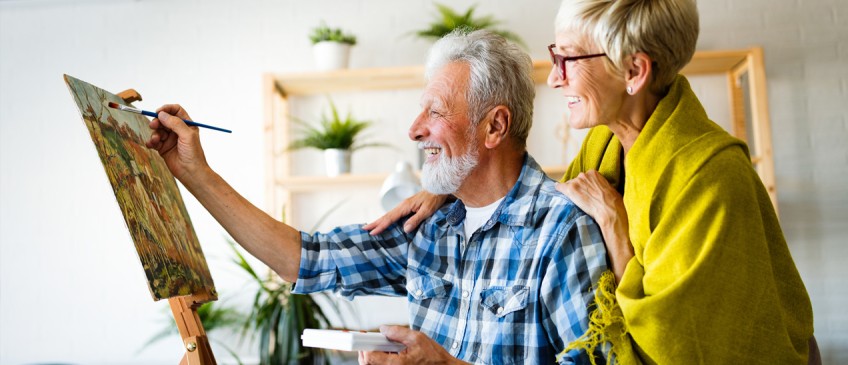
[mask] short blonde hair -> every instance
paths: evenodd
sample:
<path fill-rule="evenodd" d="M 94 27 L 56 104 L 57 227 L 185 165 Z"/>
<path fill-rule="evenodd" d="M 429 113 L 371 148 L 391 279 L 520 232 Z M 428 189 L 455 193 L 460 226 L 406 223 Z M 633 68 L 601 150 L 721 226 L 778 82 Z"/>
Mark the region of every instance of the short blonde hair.
<path fill-rule="evenodd" d="M 591 42 L 600 47 L 609 59 L 613 70 L 620 73 L 625 69 L 624 64 L 628 56 L 638 52 L 643 52 L 649 55 L 653 62 L 653 77 L 650 88 L 653 93 L 660 95 L 664 94 L 682 68 L 690 61 L 695 51 L 699 30 L 698 12 L 695 0 L 563 0 L 556 18 L 555 32 L 573 31 L 585 38 L 581 41 Z"/>

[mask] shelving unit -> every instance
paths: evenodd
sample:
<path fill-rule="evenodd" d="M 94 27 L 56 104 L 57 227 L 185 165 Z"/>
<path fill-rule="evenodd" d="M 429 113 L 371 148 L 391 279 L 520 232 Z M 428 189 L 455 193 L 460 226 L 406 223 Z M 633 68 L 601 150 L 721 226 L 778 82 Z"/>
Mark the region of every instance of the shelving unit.
<path fill-rule="evenodd" d="M 320 176 L 293 176 L 291 154 L 285 149 L 291 137 L 290 104 L 292 96 L 313 96 L 342 92 L 361 92 L 412 89 L 422 89 L 425 84 L 423 66 L 343 70 L 339 71 L 290 74 L 264 74 L 266 157 L 267 180 L 266 185 L 267 212 L 276 217 L 293 217 L 295 207 L 285 202 L 292 202 L 292 194 L 362 186 L 378 186 L 389 174 L 350 174 L 332 178 Z M 690 76 L 725 74 L 728 80 L 727 84 L 731 114 L 731 134 L 749 143 L 753 162 L 777 209 L 777 202 L 763 54 L 761 47 L 740 50 L 704 51 L 696 53 L 689 65 L 684 68 L 683 74 Z M 534 61 L 533 79 L 538 83 L 545 83 L 551 67 L 550 61 Z M 552 166 L 544 168 L 551 176 L 561 176 L 567 166 Z"/>

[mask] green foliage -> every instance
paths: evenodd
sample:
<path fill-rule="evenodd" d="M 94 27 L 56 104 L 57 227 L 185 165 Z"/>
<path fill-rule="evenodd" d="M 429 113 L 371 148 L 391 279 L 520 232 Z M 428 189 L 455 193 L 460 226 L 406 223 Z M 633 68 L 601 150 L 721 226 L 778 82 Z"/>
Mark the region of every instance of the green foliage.
<path fill-rule="evenodd" d="M 259 286 L 254 296 L 250 312 L 245 314 L 233 308 L 226 307 L 219 302 L 209 302 L 198 308 L 198 315 L 207 333 L 221 329 L 232 329 L 240 332 L 241 341 L 258 339 L 260 365 L 303 364 L 330 364 L 330 354 L 324 349 L 302 347 L 300 337 L 305 328 L 330 328 L 330 322 L 323 310 L 316 302 L 314 298 L 323 298 L 333 312 L 343 321 L 343 325 L 347 326 L 342 310 L 329 294 L 321 293 L 310 295 L 291 295 L 291 284 L 284 282 L 274 275 L 261 277 L 247 261 L 234 242 L 228 241 L 234 254 L 232 262 L 240 268 Z M 164 338 L 178 333 L 174 321 L 169 314 L 169 325 L 151 338 L 139 351 Z M 214 336 L 209 336 L 210 340 L 228 352 L 238 363 L 243 364 L 236 354 L 226 343 L 215 340 Z M 348 304 L 347 313 L 355 314 L 352 306 Z M 340 202 L 330 210 L 338 208 Z"/>
<path fill-rule="evenodd" d="M 207 302 L 200 306 L 197 311 L 199 317 L 207 334 L 223 329 L 229 329 L 238 328 L 244 320 L 244 314 L 235 309 L 227 307 L 219 302 Z M 140 351 L 157 342 L 167 337 L 180 334 L 179 333 L 168 307 L 168 325 L 150 338 L 141 348 Z M 218 341 L 215 336 L 208 336 L 209 340 L 224 349 L 241 365 L 241 361 L 233 349 L 229 346 L 229 342 Z"/>
<path fill-rule="evenodd" d="M 525 44 L 517 34 L 504 30 L 495 30 L 490 28 L 501 23 L 490 16 L 486 16 L 474 18 L 474 11 L 477 5 L 472 5 L 465 13 L 461 14 L 447 6 L 442 4 L 436 3 L 438 14 L 436 19 L 431 23 L 427 29 L 419 30 L 414 33 L 420 37 L 437 40 L 457 29 L 463 28 L 472 31 L 482 29 L 487 29 L 497 34 L 526 48 Z"/>
<path fill-rule="evenodd" d="M 329 293 L 324 292 L 308 295 L 291 294 L 291 284 L 284 282 L 277 276 L 270 274 L 265 278 L 260 277 L 237 248 L 235 243 L 228 240 L 234 254 L 232 261 L 253 279 L 259 287 L 254 297 L 251 311 L 241 324 L 242 340 L 251 334 L 259 336 L 260 365 L 299 364 L 330 364 L 329 351 L 318 348 L 303 348 L 300 336 L 306 328 L 330 328 L 330 323 L 328 318 L 314 298 L 321 298 L 341 321 L 343 326 L 349 327 L 340 304 L 347 303 L 346 312 L 356 317 L 354 307 L 348 302 L 335 302 Z M 333 212 L 345 203 L 346 199 L 337 203 L 321 216 L 311 230 L 312 232 Z"/>
<path fill-rule="evenodd" d="M 300 139 L 293 141 L 288 148 L 292 150 L 303 148 L 316 148 L 321 150 L 332 149 L 345 149 L 354 150 L 366 147 L 377 146 L 383 146 L 384 144 L 375 143 L 363 144 L 356 144 L 356 139 L 358 135 L 371 125 L 371 121 L 358 120 L 353 118 L 349 112 L 344 119 L 340 118 L 337 109 L 332 100 L 329 100 L 331 113 L 329 117 L 325 114 L 322 114 L 319 128 L 312 126 L 300 120 L 292 118 L 303 127 L 303 132 L 304 136 Z"/>
<path fill-rule="evenodd" d="M 329 28 L 323 21 L 320 26 L 313 28 L 309 36 L 310 40 L 314 44 L 325 41 L 329 41 L 347 44 L 352 46 L 357 43 L 356 36 L 350 33 L 344 33 L 341 28 Z"/>
<path fill-rule="evenodd" d="M 242 339 L 252 336 L 259 336 L 259 346 L 260 365 L 297 364 L 329 364 L 329 360 L 325 352 L 318 348 L 305 348 L 301 346 L 300 335 L 305 328 L 329 328 L 329 319 L 310 295 L 291 295 L 291 284 L 280 281 L 273 277 L 261 278 L 249 264 L 232 242 L 229 242 L 235 255 L 233 262 L 244 270 L 256 283 L 259 287 L 254 296 L 251 310 L 242 323 Z"/>

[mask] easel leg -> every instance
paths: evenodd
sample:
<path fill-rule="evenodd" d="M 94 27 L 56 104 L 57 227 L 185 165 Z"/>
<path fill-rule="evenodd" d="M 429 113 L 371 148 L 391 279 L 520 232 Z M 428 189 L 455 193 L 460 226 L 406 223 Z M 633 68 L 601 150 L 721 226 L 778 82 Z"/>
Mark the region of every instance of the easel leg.
<path fill-rule="evenodd" d="M 168 299 L 179 331 L 181 335 L 186 352 L 179 365 L 216 365 L 216 362 L 201 322 L 196 310 L 202 302 L 193 300 L 193 297 L 177 297 Z"/>
<path fill-rule="evenodd" d="M 206 342 L 206 337 L 199 338 L 195 337 L 191 337 L 185 340 L 186 352 L 180 362 L 180 365 L 215 364 L 215 359 L 211 352 L 211 349 L 208 343 L 200 344 L 201 341 Z"/>

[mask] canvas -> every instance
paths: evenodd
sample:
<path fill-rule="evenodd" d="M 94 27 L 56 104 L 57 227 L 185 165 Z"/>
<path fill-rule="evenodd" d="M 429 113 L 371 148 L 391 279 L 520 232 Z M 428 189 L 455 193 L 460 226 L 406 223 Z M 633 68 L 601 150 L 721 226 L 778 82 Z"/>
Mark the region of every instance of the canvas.
<path fill-rule="evenodd" d="M 149 120 L 144 116 L 107 107 L 109 102 L 127 105 L 120 97 L 78 79 L 65 75 L 65 80 L 78 107 L 111 184 L 144 270 L 154 300 L 178 296 L 203 294 L 216 297 L 214 286 L 207 264 L 175 180 L 163 160 L 155 150 L 148 149 L 145 144 L 152 132 L 148 126 Z"/>

